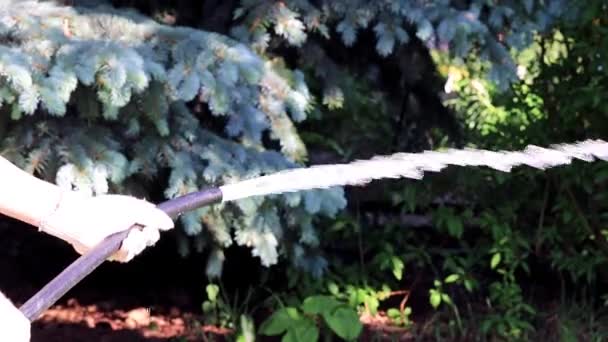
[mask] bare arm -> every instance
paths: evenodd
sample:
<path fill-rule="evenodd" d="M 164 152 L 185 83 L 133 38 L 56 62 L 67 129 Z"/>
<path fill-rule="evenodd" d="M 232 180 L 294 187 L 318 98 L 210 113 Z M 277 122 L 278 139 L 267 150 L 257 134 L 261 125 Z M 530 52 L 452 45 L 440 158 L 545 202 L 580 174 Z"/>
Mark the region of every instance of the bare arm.
<path fill-rule="evenodd" d="M 111 259 L 125 262 L 130 260 L 146 247 L 154 244 L 160 237 L 159 231 L 173 228 L 173 221 L 168 215 L 147 201 L 124 195 L 113 195 L 109 194 L 92 197 L 68 190 L 62 190 L 59 186 L 39 179 L 18 168 L 7 160 L 0 156 L 0 213 L 17 219 L 37 227 L 42 231 L 71 243 L 80 254 L 85 253 L 111 234 L 128 229 L 137 223 L 142 228 L 131 230 L 128 236 L 123 242 L 121 248 Z"/>
<path fill-rule="evenodd" d="M 53 213 L 57 207 L 62 197 L 62 191 L 58 186 L 35 177 L 22 170 L 4 158 L 0 156 L 0 213 L 14 218 L 30 224 L 36 227 L 40 226 L 41 221 Z"/>

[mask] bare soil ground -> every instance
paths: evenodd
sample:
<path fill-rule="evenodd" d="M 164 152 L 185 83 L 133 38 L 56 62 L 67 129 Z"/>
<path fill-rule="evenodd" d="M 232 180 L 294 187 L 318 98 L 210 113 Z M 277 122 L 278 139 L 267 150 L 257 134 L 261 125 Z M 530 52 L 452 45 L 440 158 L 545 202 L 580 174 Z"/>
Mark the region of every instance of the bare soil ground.
<path fill-rule="evenodd" d="M 227 329 L 202 324 L 201 304 L 205 293 L 203 286 L 206 282 L 203 256 L 195 256 L 184 259 L 176 254 L 175 240 L 170 233 L 166 233 L 158 244 L 127 264 L 106 262 L 86 278 L 32 324 L 32 342 L 100 341 L 105 342 L 148 341 L 223 341 L 234 332 Z M 35 228 L 1 217 L 0 222 L 0 288 L 18 307 L 78 257 L 69 245 L 53 237 L 38 232 Z M 384 316 L 369 317 L 362 317 L 365 328 L 360 340 L 382 340 L 409 341 L 412 337 L 405 328 L 391 327 Z M 247 277 L 247 272 L 256 272 L 255 267 L 246 264 L 226 266 L 240 278 Z"/>
<path fill-rule="evenodd" d="M 173 239 L 169 235 L 154 248 L 127 264 L 122 264 L 106 262 L 32 324 L 32 341 L 117 341 L 189 341 L 222 340 L 231 331 L 221 328 L 201 325 L 200 306 L 204 292 L 204 263 L 196 258 L 182 259 L 174 253 L 163 253 L 162 249 L 175 248 Z M 64 242 L 39 232 L 34 228 L 9 219 L 0 218 L 0 290 L 19 306 L 79 256 Z M 200 274 L 193 274 L 192 269 L 201 269 Z M 167 255 L 174 255 L 170 261 Z"/>
<path fill-rule="evenodd" d="M 139 307 L 127 311 L 108 302 L 99 304 L 81 305 L 74 299 L 70 299 L 66 305 L 57 305 L 47 311 L 33 326 L 32 332 L 33 336 L 32 341 L 117 341 L 190 341 L 223 340 L 225 336 L 231 334 L 230 330 L 220 328 L 212 326 L 201 326 L 202 317 L 198 317 L 192 313 L 180 311 L 176 306 L 167 311 L 162 308 Z"/>

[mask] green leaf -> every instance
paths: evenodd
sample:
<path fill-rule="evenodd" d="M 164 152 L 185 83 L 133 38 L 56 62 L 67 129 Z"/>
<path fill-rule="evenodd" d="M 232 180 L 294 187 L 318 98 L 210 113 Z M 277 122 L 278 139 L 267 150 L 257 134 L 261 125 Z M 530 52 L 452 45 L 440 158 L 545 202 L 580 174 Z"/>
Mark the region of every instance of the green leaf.
<path fill-rule="evenodd" d="M 457 274 L 452 274 L 445 278 L 444 282 L 447 283 L 452 283 L 458 281 L 460 278 L 461 277 Z"/>
<path fill-rule="evenodd" d="M 251 316 L 245 315 L 240 315 L 240 333 L 236 340 L 239 342 L 255 342 L 255 324 Z"/>
<path fill-rule="evenodd" d="M 219 293 L 219 286 L 215 284 L 208 284 L 206 287 L 206 291 L 208 299 L 212 302 L 215 302 Z"/>
<path fill-rule="evenodd" d="M 315 314 L 320 314 L 332 312 L 335 309 L 342 304 L 332 297 L 319 295 L 320 296 L 312 296 L 305 299 L 302 306 L 302 309 L 305 313 L 314 315 Z"/>
<path fill-rule="evenodd" d="M 333 312 L 325 314 L 323 316 L 327 324 L 334 333 L 343 339 L 348 340 L 353 340 L 358 337 L 362 330 L 362 325 L 359 320 L 359 316 L 355 310 L 347 306 L 343 305 L 335 309 Z"/>
<path fill-rule="evenodd" d="M 286 307 L 285 309 L 289 317 L 293 320 L 299 320 L 301 317 L 299 312 L 298 309 L 297 309 L 293 307 Z"/>
<path fill-rule="evenodd" d="M 355 294 L 356 292 L 356 303 L 361 303 L 365 302 L 366 298 L 370 297 L 369 296 L 367 292 L 362 288 L 357 288 Z"/>
<path fill-rule="evenodd" d="M 392 270 L 393 274 L 397 280 L 401 280 L 403 275 L 404 264 L 402 260 L 400 258 L 393 256 L 391 259 L 392 266 Z"/>
<path fill-rule="evenodd" d="M 465 279 L 464 281 L 464 285 L 466 289 L 470 292 L 474 291 L 473 290 L 473 282 L 469 279 Z"/>
<path fill-rule="evenodd" d="M 378 298 L 377 298 L 374 296 L 367 296 L 364 301 L 365 306 L 369 311 L 372 315 L 378 314 L 377 313 L 377 311 L 380 303 L 379 302 Z"/>
<path fill-rule="evenodd" d="M 495 269 L 497 267 L 501 260 L 501 254 L 499 253 L 495 253 L 492 257 L 490 265 L 491 267 L 491 269 Z"/>
<path fill-rule="evenodd" d="M 284 333 L 289 327 L 293 326 L 299 317 L 296 309 L 292 307 L 285 307 L 276 311 L 266 320 L 261 325 L 259 330 L 260 334 L 269 336 L 278 335 Z"/>
<path fill-rule="evenodd" d="M 449 216 L 447 220 L 447 227 L 449 234 L 457 238 L 461 237 L 464 230 L 464 228 L 461 220 L 456 216 Z"/>
<path fill-rule="evenodd" d="M 432 289 L 430 291 L 430 303 L 432 306 L 432 307 L 436 309 L 441 303 L 442 298 L 441 297 L 441 293 L 436 290 Z"/>
<path fill-rule="evenodd" d="M 332 282 L 328 284 L 328 291 L 333 295 L 337 295 L 339 292 L 339 286 L 334 282 Z"/>
<path fill-rule="evenodd" d="M 319 330 L 313 321 L 307 318 L 302 320 L 295 321 L 293 325 L 289 327 L 286 334 L 282 337 L 282 342 L 317 342 L 319 335 Z"/>
<path fill-rule="evenodd" d="M 204 301 L 202 304 L 202 310 L 204 313 L 208 313 L 215 309 L 216 305 L 213 303 L 209 301 Z"/>
<path fill-rule="evenodd" d="M 400 318 L 401 316 L 401 311 L 395 308 L 389 308 L 387 311 L 387 315 L 388 317 L 393 319 Z"/>
<path fill-rule="evenodd" d="M 442 293 L 441 296 L 441 300 L 447 304 L 452 304 L 452 301 L 449 295 L 445 293 Z"/>

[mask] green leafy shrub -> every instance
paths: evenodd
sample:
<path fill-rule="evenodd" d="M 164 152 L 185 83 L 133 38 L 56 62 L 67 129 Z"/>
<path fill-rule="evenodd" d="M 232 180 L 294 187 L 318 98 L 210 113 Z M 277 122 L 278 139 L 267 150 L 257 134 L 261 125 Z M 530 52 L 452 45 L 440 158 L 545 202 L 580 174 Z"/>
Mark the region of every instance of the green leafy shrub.
<path fill-rule="evenodd" d="M 357 312 L 347 305 L 329 296 L 319 296 L 307 297 L 302 303 L 299 308 L 293 307 L 284 307 L 277 310 L 260 326 L 260 333 L 267 336 L 279 335 L 283 335 L 282 341 L 318 341 L 320 334 L 320 330 L 317 322 L 322 321 L 324 326 L 336 335 L 345 340 L 353 340 L 357 338 L 361 332 L 362 328 Z"/>

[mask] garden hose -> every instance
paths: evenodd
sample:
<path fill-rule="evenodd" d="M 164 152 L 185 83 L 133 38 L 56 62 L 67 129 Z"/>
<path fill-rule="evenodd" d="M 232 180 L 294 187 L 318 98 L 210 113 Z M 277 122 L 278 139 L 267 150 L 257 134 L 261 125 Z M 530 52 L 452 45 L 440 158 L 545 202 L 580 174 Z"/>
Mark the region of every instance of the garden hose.
<path fill-rule="evenodd" d="M 504 172 L 509 172 L 514 166 L 525 165 L 539 169 L 545 169 L 561 165 L 569 164 L 574 159 L 590 162 L 598 159 L 608 161 L 608 143 L 602 140 L 589 140 L 577 143 L 552 145 L 549 149 L 531 145 L 521 151 L 492 151 L 477 149 L 449 149 L 445 151 L 428 151 L 420 153 L 398 153 L 387 156 L 378 156 L 368 160 L 361 160 L 345 164 L 332 164 L 290 169 L 188 194 L 162 203 L 158 207 L 174 219 L 184 212 L 210 204 L 233 201 L 254 196 L 261 196 L 306 190 L 348 185 L 363 185 L 373 180 L 391 178 L 402 178 L 421 179 L 426 171 L 438 172 L 450 165 L 465 166 L 485 166 Z M 109 236 L 97 246 L 74 262 L 24 304 L 20 309 L 30 321 L 34 320 L 69 290 L 120 248 L 121 243 L 128 234 L 127 230 Z"/>

